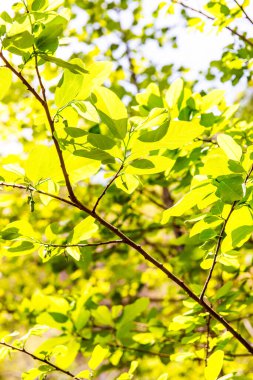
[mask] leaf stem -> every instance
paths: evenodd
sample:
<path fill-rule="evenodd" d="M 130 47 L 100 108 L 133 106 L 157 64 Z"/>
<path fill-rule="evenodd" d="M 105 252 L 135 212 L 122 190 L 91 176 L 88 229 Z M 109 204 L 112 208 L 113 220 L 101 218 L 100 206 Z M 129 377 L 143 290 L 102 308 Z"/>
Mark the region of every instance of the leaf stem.
<path fill-rule="evenodd" d="M 184 8 L 199 14 L 210 20 L 215 21 L 215 18 L 205 13 L 200 10 L 194 8 L 188 5 L 181 1 L 175 0 L 173 0 L 173 2 L 180 5 Z M 239 33 L 237 30 L 227 26 L 224 27 L 228 30 L 233 34 L 237 36 L 243 41 L 247 44 L 253 47 L 253 43 L 250 39 L 246 38 L 243 34 Z"/>
<path fill-rule="evenodd" d="M 35 360 L 37 360 L 52 367 L 54 370 L 62 373 L 69 376 L 70 377 L 77 380 L 81 380 L 81 379 L 75 376 L 75 375 L 68 371 L 63 369 L 52 363 L 46 359 L 43 359 L 26 350 L 25 348 L 20 348 L 16 347 L 4 342 L 0 342 L 0 345 L 4 346 L 11 349 L 15 351 L 18 351 L 25 354 L 29 356 Z"/>
<path fill-rule="evenodd" d="M 160 262 L 143 249 L 142 246 L 136 243 L 122 232 L 122 231 L 108 222 L 95 212 L 89 209 L 85 206 L 78 202 L 79 203 L 70 202 L 69 200 L 53 195 L 52 197 L 61 201 L 69 204 L 73 206 L 95 218 L 98 222 L 116 235 L 121 238 L 124 243 L 131 247 L 136 251 L 140 253 L 143 258 L 152 264 L 167 276 L 171 280 L 176 284 L 193 300 L 204 308 L 210 315 L 224 326 L 252 355 L 253 353 L 253 348 L 251 344 L 239 333 L 218 313 L 208 304 L 204 300 L 200 298 L 191 290 L 189 286 L 185 284 L 182 280 L 175 275 L 169 270 Z M 0 186 L 5 186 L 17 188 L 27 190 L 27 187 L 23 185 L 7 184 L 3 182 L 0 182 Z M 50 196 L 50 194 L 40 191 L 37 192 Z M 36 188 L 32 190 L 37 191 Z"/>

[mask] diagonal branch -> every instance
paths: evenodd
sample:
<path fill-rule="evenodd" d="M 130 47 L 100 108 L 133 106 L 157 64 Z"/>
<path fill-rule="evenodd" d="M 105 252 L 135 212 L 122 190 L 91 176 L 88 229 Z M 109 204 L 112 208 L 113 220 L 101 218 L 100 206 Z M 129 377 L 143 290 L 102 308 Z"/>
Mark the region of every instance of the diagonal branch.
<path fill-rule="evenodd" d="M 96 213 L 96 210 L 91 210 L 80 202 L 75 195 L 71 185 L 61 149 L 57 140 L 55 128 L 53 119 L 51 117 L 47 101 L 41 98 L 39 95 L 26 80 L 21 73 L 17 72 L 14 68 L 3 55 L 1 50 L 0 56 L 10 70 L 26 85 L 28 89 L 38 100 L 44 108 L 51 131 L 53 141 L 56 148 L 66 185 L 69 195 L 70 201 L 54 195 L 53 198 L 60 200 L 73 206 L 93 217 L 97 221 L 117 236 L 122 239 L 123 242 L 136 251 L 146 260 L 152 264 L 167 276 L 171 280 L 180 287 L 183 291 L 187 293 L 189 297 L 204 308 L 209 314 L 223 325 L 247 350 L 253 354 L 253 348 L 249 342 L 239 333 L 218 313 L 201 298 L 200 298 L 179 278 L 169 270 L 160 262 L 142 248 L 142 246 L 136 243 L 121 231 Z M 12 187 L 28 190 L 26 186 L 20 187 L 22 185 L 16 185 Z M 32 188 L 32 192 L 37 190 Z M 49 195 L 48 193 L 44 193 L 45 195 Z"/>
<path fill-rule="evenodd" d="M 204 286 L 200 295 L 200 299 L 203 299 L 207 288 L 210 281 L 212 277 L 213 271 L 217 261 L 217 259 L 223 239 L 226 226 L 230 218 L 230 217 L 234 210 L 237 204 L 237 201 L 235 201 L 232 205 L 228 215 L 223 224 L 221 230 L 219 234 L 218 240 L 216 246 L 213 260 L 212 265 L 209 272 L 206 280 Z"/>
<path fill-rule="evenodd" d="M 215 250 L 214 259 L 207 278 L 205 282 L 204 286 L 200 295 L 200 299 L 203 300 L 206 291 L 209 283 L 212 277 L 213 271 L 216 264 L 218 255 L 221 247 L 221 244 L 223 240 L 226 226 L 235 208 L 238 203 L 238 201 L 234 201 L 232 205 L 228 215 L 223 224 L 221 229 Z M 246 185 L 253 171 L 253 165 L 252 165 L 246 176 L 245 180 L 244 181 L 244 185 Z"/>
<path fill-rule="evenodd" d="M 242 5 L 236 0 L 234 0 L 234 1 L 240 9 L 244 14 L 247 20 L 252 24 L 253 24 L 253 21 L 249 16 Z"/>
<path fill-rule="evenodd" d="M 93 217 L 102 225 L 119 237 L 121 238 L 124 243 L 131 247 L 141 255 L 146 260 L 152 264 L 167 276 L 171 280 L 176 284 L 193 300 L 201 306 L 215 319 L 219 322 L 253 355 L 253 348 L 251 344 L 238 332 L 218 313 L 208 304 L 204 300 L 200 298 L 191 290 L 189 286 L 185 284 L 182 280 L 175 275 L 169 270 L 160 262 L 143 249 L 141 245 L 137 244 L 120 230 L 108 222 L 95 212 L 89 209 L 85 206 L 80 203 L 81 202 L 75 203 L 71 202 L 63 198 L 55 196 L 51 196 L 54 198 L 66 203 L 70 204 L 75 207 Z M 7 186 L 21 189 L 25 190 L 28 188 L 22 185 L 13 185 L 7 184 Z M 39 191 L 39 192 L 44 194 L 50 196 L 50 194 Z M 0 187 L 1 185 L 5 186 L 5 183 L 0 182 Z M 36 188 L 32 190 L 37 191 Z"/>
<path fill-rule="evenodd" d="M 46 359 L 43 359 L 35 355 L 28 351 L 24 348 L 20 348 L 16 347 L 4 342 L 0 342 L 0 345 L 4 346 L 13 350 L 16 351 L 23 353 L 29 356 L 35 360 L 37 360 L 52 367 L 55 371 L 61 372 L 63 374 L 67 375 L 72 378 L 77 380 L 81 380 L 81 379 L 75 376 L 75 375 L 68 371 L 63 369 L 52 363 Z"/>
<path fill-rule="evenodd" d="M 54 143 L 60 163 L 60 164 L 65 181 L 67 189 L 68 189 L 69 197 L 73 202 L 78 202 L 71 185 L 69 177 L 66 166 L 64 161 L 63 154 L 59 145 L 58 141 L 56 137 L 56 132 L 55 128 L 54 121 L 51 116 L 45 93 L 45 89 L 42 82 L 37 63 L 36 64 L 36 70 L 40 84 L 41 82 L 43 97 L 43 99 L 36 91 L 27 81 L 22 74 L 15 69 L 4 56 L 1 50 L 0 57 L 4 62 L 7 68 L 11 70 L 14 74 L 16 76 L 20 79 L 27 88 L 35 97 L 41 104 L 44 109 L 50 128 L 51 132 L 52 139 Z M 36 60 L 36 54 L 35 57 Z"/>
<path fill-rule="evenodd" d="M 188 5 L 181 1 L 175 0 L 173 0 L 173 2 L 180 5 L 184 8 L 199 14 L 210 20 L 215 21 L 215 18 L 207 14 L 200 10 L 194 8 Z M 225 26 L 225 28 L 231 32 L 233 34 L 237 36 L 243 41 L 247 44 L 253 47 L 253 42 L 235 29 L 228 26 Z"/>
<path fill-rule="evenodd" d="M 106 186 L 101 194 L 98 198 L 93 208 L 93 211 L 94 213 L 99 203 L 103 197 L 106 193 L 109 188 L 115 180 L 116 180 L 120 173 L 123 168 L 123 162 L 122 164 L 116 173 Z"/>

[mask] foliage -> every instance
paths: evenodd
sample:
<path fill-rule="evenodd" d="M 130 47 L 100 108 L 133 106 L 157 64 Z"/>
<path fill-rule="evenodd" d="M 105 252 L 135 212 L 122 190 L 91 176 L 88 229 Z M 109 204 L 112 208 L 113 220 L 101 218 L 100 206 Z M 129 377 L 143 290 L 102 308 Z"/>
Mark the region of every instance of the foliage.
<path fill-rule="evenodd" d="M 2 122 L 0 127 L 2 139 L 8 142 L 11 135 L 22 149 L 20 153 L 0 156 L 1 256 L 1 302 L 0 317 L 2 326 L 0 346 L 1 379 L 14 378 L 17 370 L 23 380 L 68 378 L 81 379 L 192 379 L 198 376 L 207 380 L 250 379 L 252 364 L 249 359 L 252 354 L 252 269 L 253 195 L 252 175 L 253 143 L 252 123 L 238 111 L 239 104 L 228 105 L 223 90 L 212 89 L 207 92 L 195 92 L 194 85 L 183 80 L 184 69 L 172 65 L 157 67 L 146 59 L 141 50 L 150 39 L 160 45 L 177 47 L 176 39 L 169 27 L 159 27 L 161 19 L 181 10 L 189 26 L 203 33 L 208 22 L 221 33 L 227 28 L 237 41 L 225 51 L 221 60 L 210 66 L 218 69 L 217 77 L 236 84 L 240 78 L 250 76 L 253 41 L 233 23 L 244 26 L 245 21 L 252 22 L 246 11 L 251 2 L 208 1 L 202 10 L 193 9 L 188 3 L 159 1 L 150 21 L 144 17 L 146 3 L 139 0 L 100 1 L 27 0 L 14 3 L 11 13 L 3 12 L 0 17 L 1 51 L 0 85 Z M 80 31 L 74 22 L 78 14 L 83 16 L 86 23 Z M 125 26 L 124 17 L 132 11 L 131 25 Z M 208 80 L 217 74 L 212 68 L 206 73 Z M 177 73 L 177 80 L 171 80 L 172 73 Z M 67 50 L 70 59 L 63 58 Z"/>

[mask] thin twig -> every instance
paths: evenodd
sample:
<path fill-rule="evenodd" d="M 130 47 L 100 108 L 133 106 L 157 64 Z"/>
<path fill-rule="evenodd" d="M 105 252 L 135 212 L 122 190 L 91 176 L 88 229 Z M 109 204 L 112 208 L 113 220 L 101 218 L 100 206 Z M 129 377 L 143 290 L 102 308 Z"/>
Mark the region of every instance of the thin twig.
<path fill-rule="evenodd" d="M 92 211 L 95 212 L 96 209 L 99 203 L 103 197 L 106 193 L 109 188 L 115 180 L 116 180 L 120 173 L 123 168 L 123 162 L 122 164 L 116 173 L 106 186 L 101 194 L 98 198 L 94 206 Z"/>
<path fill-rule="evenodd" d="M 61 244 L 55 244 L 45 243 L 41 242 L 40 244 L 47 247 L 59 248 L 76 247 L 81 247 L 79 248 L 86 247 L 95 247 L 105 245 L 114 244 L 118 244 L 124 242 L 121 240 L 109 240 L 111 241 L 93 243 L 81 244 L 65 244 L 67 245 Z"/>
<path fill-rule="evenodd" d="M 249 16 L 242 5 L 236 0 L 234 0 L 234 1 L 240 9 L 244 14 L 247 20 L 252 24 L 253 24 L 253 21 Z"/>
<path fill-rule="evenodd" d="M 213 261 L 207 278 L 205 282 L 204 286 L 200 295 L 200 299 L 203 300 L 206 291 L 209 283 L 211 279 L 215 265 L 216 265 L 217 259 L 221 246 L 221 244 L 223 240 L 226 226 L 235 208 L 238 203 L 238 201 L 234 201 L 232 205 L 228 215 L 226 219 L 225 219 L 220 232 L 215 250 Z M 244 181 L 244 185 L 246 185 L 253 171 L 253 165 L 252 165 L 246 176 L 245 180 Z"/>
<path fill-rule="evenodd" d="M 162 263 L 157 260 L 142 248 L 141 245 L 137 244 L 117 228 L 108 222 L 96 213 L 79 203 L 72 203 L 65 199 L 60 197 L 58 197 L 54 196 L 52 197 L 69 204 L 87 213 L 96 219 L 100 224 L 104 226 L 116 235 L 120 237 L 124 243 L 131 247 L 142 255 L 147 261 L 151 263 L 161 271 L 171 280 L 181 288 L 192 299 L 197 303 L 203 307 L 212 317 L 218 321 L 246 348 L 249 352 L 253 354 L 253 348 L 249 342 L 238 332 L 219 314 L 209 305 L 202 299 L 201 299 L 180 279 L 166 268 Z M 14 185 L 13 187 L 25 190 L 28 189 L 24 186 L 20 185 Z M 1 185 L 5 186 L 5 183 L 0 182 L 0 187 Z M 49 192 L 44 194 L 50 196 Z M 32 190 L 37 191 L 36 188 Z M 11 186 L 9 183 L 7 186 Z"/>
<path fill-rule="evenodd" d="M 210 16 L 202 11 L 194 8 L 186 4 L 181 1 L 175 0 L 173 0 L 173 2 L 180 5 L 186 9 L 188 9 L 192 11 L 201 15 L 210 20 L 215 21 L 215 18 Z M 237 31 L 237 30 L 227 26 L 224 27 L 231 32 L 233 34 L 237 36 L 243 41 L 247 44 L 253 47 L 253 42 L 247 38 L 242 34 Z"/>
<path fill-rule="evenodd" d="M 206 351 L 205 358 L 205 365 L 207 366 L 208 355 L 209 351 L 209 345 L 210 329 L 211 316 L 210 313 L 207 317 L 207 327 L 206 338 L 206 342 L 205 353 Z"/>
<path fill-rule="evenodd" d="M 52 367 L 55 371 L 58 371 L 73 378 L 77 380 L 82 380 L 73 374 L 70 372 L 63 369 L 52 363 L 46 359 L 43 359 L 26 350 L 25 348 L 20 348 L 16 347 L 4 342 L 0 342 L 0 345 L 7 347 L 13 350 L 18 351 L 25 354 L 29 356 L 35 360 L 37 360 Z"/>
<path fill-rule="evenodd" d="M 170 354 L 162 353 L 151 351 L 146 350 L 144 349 L 131 347 L 114 343 L 108 343 L 108 345 L 114 348 L 120 348 L 124 350 L 133 351 L 142 353 L 153 356 L 157 356 L 163 358 L 170 358 Z"/>
<path fill-rule="evenodd" d="M 141 247 L 141 245 L 137 244 L 120 230 L 96 213 L 96 210 L 91 210 L 80 202 L 75 195 L 71 185 L 61 149 L 56 137 L 55 138 L 56 133 L 53 120 L 52 120 L 47 102 L 39 96 L 35 90 L 30 85 L 22 75 L 15 70 L 15 68 L 6 60 L 1 51 L 0 56 L 6 64 L 6 65 L 23 83 L 27 85 L 28 90 L 31 91 L 40 102 L 44 109 L 50 126 L 53 141 L 56 148 L 65 181 L 71 202 L 67 202 L 63 199 L 64 203 L 68 203 L 91 216 L 95 219 L 102 225 L 122 239 L 122 241 L 139 253 L 146 260 L 152 264 L 165 274 L 170 279 L 189 295 L 189 297 L 204 308 L 207 312 L 224 326 L 247 350 L 253 354 L 253 346 L 239 333 L 219 314 L 202 299 L 197 296 L 184 282 L 165 267 L 162 263 L 158 261 Z M 53 198 L 57 199 L 62 198 L 54 196 Z"/>
<path fill-rule="evenodd" d="M 212 265 L 209 272 L 204 285 L 202 291 L 200 295 L 200 299 L 203 300 L 207 288 L 210 281 L 212 277 L 213 271 L 217 261 L 217 259 L 223 239 L 226 226 L 230 218 L 230 217 L 234 210 L 238 202 L 236 201 L 234 201 L 232 205 L 228 215 L 226 219 L 225 219 L 220 232 L 216 246 L 213 260 Z"/>

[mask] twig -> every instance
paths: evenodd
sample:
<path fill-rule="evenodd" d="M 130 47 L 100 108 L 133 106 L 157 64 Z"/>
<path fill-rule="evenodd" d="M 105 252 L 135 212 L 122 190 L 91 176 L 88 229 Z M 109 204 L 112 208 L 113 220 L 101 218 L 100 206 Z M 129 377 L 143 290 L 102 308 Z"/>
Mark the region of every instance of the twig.
<path fill-rule="evenodd" d="M 234 201 L 232 205 L 229 213 L 223 224 L 220 232 L 215 250 L 215 252 L 213 262 L 201 293 L 200 295 L 200 299 L 203 300 L 205 293 L 212 276 L 215 265 L 216 265 L 217 257 L 219 253 L 221 245 L 223 239 L 226 226 L 238 202 L 239 201 Z M 253 171 L 253 164 L 246 176 L 245 180 L 244 181 L 244 185 L 246 185 Z"/>
<path fill-rule="evenodd" d="M 209 272 L 206 280 L 204 286 L 200 295 L 200 299 L 203 300 L 205 293 L 212 276 L 215 265 L 216 265 L 217 257 L 219 253 L 222 241 L 223 241 L 224 234 L 226 226 L 230 218 L 230 217 L 234 210 L 236 205 L 237 205 L 237 201 L 234 201 L 232 205 L 228 215 L 226 219 L 225 219 L 220 232 L 216 246 L 213 260 L 212 265 Z"/>
<path fill-rule="evenodd" d="M 116 180 L 120 173 L 123 168 L 123 162 L 122 164 L 116 173 L 106 186 L 101 194 L 98 198 L 94 206 L 92 211 L 95 212 L 96 209 L 99 203 L 103 197 L 106 193 L 109 188 L 115 180 Z"/>
<path fill-rule="evenodd" d="M 27 88 L 35 97 L 41 104 L 44 109 L 50 128 L 53 141 L 56 149 L 62 171 L 68 191 L 70 199 L 73 201 L 78 202 L 71 185 L 62 152 L 56 137 L 56 132 L 54 124 L 54 120 L 51 117 L 47 101 L 43 84 L 42 84 L 42 88 L 43 98 L 37 93 L 35 89 L 31 86 L 20 72 L 19 72 L 10 64 L 1 51 L 0 53 L 0 57 L 5 63 L 6 67 L 10 69 L 23 83 Z M 41 77 L 37 66 L 36 71 L 41 84 L 42 82 Z"/>
<path fill-rule="evenodd" d="M 4 342 L 0 342 L 0 345 L 10 348 L 13 350 L 18 351 L 25 354 L 29 356 L 35 360 L 37 360 L 52 367 L 55 370 L 60 372 L 73 378 L 77 380 L 82 380 L 73 374 L 70 372 L 63 369 L 52 363 L 46 359 L 43 359 L 35 355 L 28 351 L 24 348 L 18 348 Z"/>
<path fill-rule="evenodd" d="M 210 313 L 207 317 L 207 328 L 206 339 L 206 343 L 205 352 L 206 350 L 205 359 L 205 365 L 207 366 L 208 355 L 209 351 L 209 345 L 210 329 L 211 316 Z"/>
<path fill-rule="evenodd" d="M 181 1 L 173 0 L 173 2 L 180 5 L 186 9 L 188 9 L 192 11 L 201 15 L 210 20 L 215 21 L 215 18 L 210 16 L 207 14 L 186 4 Z M 247 44 L 253 47 L 253 42 L 247 38 L 242 34 L 237 31 L 237 30 L 227 26 L 224 27 L 232 33 L 232 34 L 236 35 L 243 41 Z"/>
<path fill-rule="evenodd" d="M 61 197 L 52 196 L 55 198 L 71 205 L 87 213 L 92 216 L 101 224 L 116 235 L 120 237 L 124 243 L 131 247 L 142 255 L 144 259 L 151 263 L 161 271 L 171 280 L 176 284 L 193 300 L 204 308 L 212 317 L 218 321 L 240 342 L 249 352 L 253 354 L 253 348 L 249 342 L 245 339 L 220 315 L 210 306 L 202 299 L 197 296 L 184 282 L 166 268 L 162 263 L 158 261 L 141 247 L 141 245 L 137 244 L 117 228 L 108 222 L 96 213 L 79 203 L 73 203 Z M 26 187 L 21 185 L 14 185 L 14 187 L 26 190 Z M 40 191 L 40 193 L 50 196 L 50 193 L 45 193 Z M 0 182 L 0 186 L 6 184 L 1 182 Z M 7 186 L 11 186 L 9 183 Z M 34 191 L 38 191 L 35 188 Z"/>
<path fill-rule="evenodd" d="M 43 243 L 41 242 L 40 244 L 47 247 L 59 248 L 76 247 L 90 247 L 94 246 L 95 247 L 105 245 L 114 244 L 118 244 L 124 242 L 121 240 L 112 240 L 110 241 L 93 243 L 81 244 L 65 244 L 67 245 L 61 244 L 57 244 Z"/>
<path fill-rule="evenodd" d="M 133 61 L 131 55 L 131 50 L 128 39 L 127 38 L 126 32 L 123 27 L 121 19 L 121 10 L 118 8 L 116 8 L 116 13 L 117 11 L 121 32 L 122 40 L 125 44 L 126 50 L 125 54 L 128 61 L 129 68 L 130 74 L 130 80 L 132 84 L 136 87 L 136 91 L 137 93 L 140 91 L 138 81 L 134 68 Z"/>
<path fill-rule="evenodd" d="M 242 5 L 240 4 L 239 3 L 237 0 L 234 0 L 234 1 L 240 9 L 244 14 L 247 20 L 252 24 L 253 24 L 253 21 L 249 16 Z"/>
<path fill-rule="evenodd" d="M 120 230 L 96 213 L 96 210 L 91 210 L 80 202 L 75 195 L 71 185 L 61 149 L 55 135 L 56 133 L 53 120 L 52 120 L 47 102 L 38 95 L 38 94 L 26 80 L 21 73 L 17 72 L 13 66 L 6 60 L 1 51 L 0 56 L 3 60 L 8 68 L 21 80 L 40 102 L 44 109 L 50 126 L 53 141 L 56 148 L 69 196 L 71 202 L 66 202 L 66 199 L 62 199 L 59 197 L 53 196 L 53 198 L 58 199 L 75 207 L 93 217 L 102 225 L 119 237 L 130 247 L 131 247 L 157 268 L 189 295 L 189 297 L 204 308 L 209 314 L 223 325 L 246 349 L 253 354 L 253 348 L 249 342 L 239 333 L 219 314 L 202 299 L 197 296 L 184 282 L 165 267 L 162 263 L 158 261 L 141 247 L 141 245 L 137 244 Z"/>
<path fill-rule="evenodd" d="M 151 351 L 146 350 L 139 348 L 130 347 L 123 345 L 111 343 L 108 343 L 109 346 L 116 348 L 120 348 L 124 350 L 133 351 L 142 353 L 153 356 L 157 356 L 163 358 L 170 358 L 170 354 L 162 353 Z"/>
<path fill-rule="evenodd" d="M 15 188 L 22 190 L 29 191 L 34 191 L 40 194 L 49 196 L 49 197 L 53 198 L 62 202 L 70 205 L 76 207 L 76 204 L 69 200 L 65 198 L 49 193 L 38 189 L 33 187 L 34 186 L 26 186 L 21 184 L 9 183 L 1 181 L 0 182 L 0 186 Z"/>

